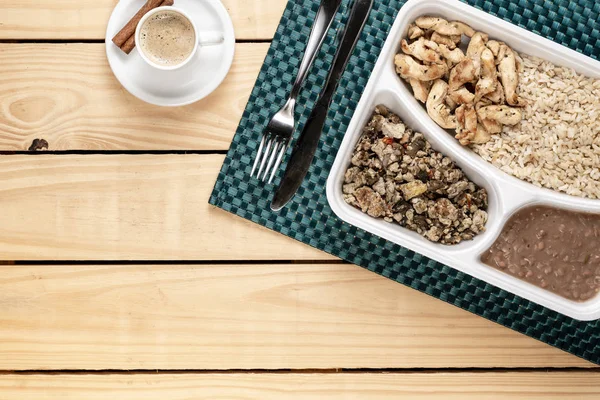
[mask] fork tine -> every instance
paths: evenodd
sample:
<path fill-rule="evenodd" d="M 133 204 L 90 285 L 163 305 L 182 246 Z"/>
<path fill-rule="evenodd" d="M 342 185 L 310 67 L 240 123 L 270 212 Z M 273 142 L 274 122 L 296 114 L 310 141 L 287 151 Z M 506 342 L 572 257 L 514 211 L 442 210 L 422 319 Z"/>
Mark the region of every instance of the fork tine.
<path fill-rule="evenodd" d="M 264 146 L 266 139 L 266 135 L 263 134 L 259 146 L 255 159 L 250 175 L 251 178 L 253 176 L 262 154 L 262 150 Z"/>
<path fill-rule="evenodd" d="M 268 162 L 267 167 L 264 172 L 264 174 L 261 181 L 265 181 L 265 180 L 268 175 L 272 165 L 278 152 L 279 146 L 282 143 L 278 140 L 274 140 L 274 145 Z"/>
<path fill-rule="evenodd" d="M 262 158 L 258 173 L 256 177 L 260 179 L 260 175 L 261 175 L 271 149 L 274 139 L 274 137 L 269 137 L 267 140 L 266 148 Z"/>
<path fill-rule="evenodd" d="M 282 143 L 282 147 L 280 151 L 270 176 L 268 183 L 272 183 L 272 181 L 281 163 L 281 162 L 286 150 L 286 146 L 285 143 Z"/>

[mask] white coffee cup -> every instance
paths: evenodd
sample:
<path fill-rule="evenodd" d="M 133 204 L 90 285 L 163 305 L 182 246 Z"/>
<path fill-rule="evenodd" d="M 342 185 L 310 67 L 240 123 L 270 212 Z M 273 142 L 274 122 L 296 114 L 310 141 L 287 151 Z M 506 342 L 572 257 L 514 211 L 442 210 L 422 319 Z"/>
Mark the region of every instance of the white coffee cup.
<path fill-rule="evenodd" d="M 175 70 L 181 68 L 185 65 L 196 55 L 199 46 L 205 46 L 218 45 L 224 43 L 224 36 L 222 32 L 216 31 L 211 31 L 199 32 L 192 18 L 184 10 L 171 6 L 163 6 L 153 9 L 144 15 L 136 27 L 135 35 L 136 47 L 140 55 L 145 62 L 154 68 L 161 70 Z M 185 60 L 175 65 L 164 65 L 158 64 L 153 61 L 146 55 L 142 49 L 140 36 L 141 28 L 148 19 L 157 14 L 166 11 L 176 13 L 178 14 L 189 22 L 193 29 L 196 41 L 193 49 Z"/>

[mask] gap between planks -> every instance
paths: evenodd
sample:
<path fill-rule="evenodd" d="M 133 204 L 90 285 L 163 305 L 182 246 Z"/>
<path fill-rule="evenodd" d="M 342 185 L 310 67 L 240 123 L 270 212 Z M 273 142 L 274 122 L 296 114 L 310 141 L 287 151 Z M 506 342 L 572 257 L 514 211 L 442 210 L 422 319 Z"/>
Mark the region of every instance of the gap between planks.
<path fill-rule="evenodd" d="M 228 150 L 50 150 L 28 151 L 30 150 L 16 151 L 4 151 L 0 150 L 0 156 L 6 156 L 21 155 L 28 156 L 51 155 L 89 155 L 87 156 L 94 155 L 226 155 Z"/>
<path fill-rule="evenodd" d="M 286 265 L 309 265 L 326 263 L 336 265 L 354 265 L 344 260 L 326 260 L 322 259 L 308 260 L 272 260 L 266 259 L 264 260 L 12 260 L 4 261 L 0 260 L 0 265 L 31 266 L 80 266 L 91 265 L 89 266 L 100 265 L 108 266 L 115 265 L 124 265 L 133 266 L 172 265 L 177 266 L 196 265 L 200 266 L 205 265 L 255 265 L 259 264 Z"/>
<path fill-rule="evenodd" d="M 0 44 L 104 44 L 106 40 L 102 39 L 30 39 L 22 38 L 24 39 L 15 38 L 13 39 L 0 39 Z M 270 43 L 273 41 L 270 39 L 236 39 L 235 42 L 236 44 L 245 43 Z"/>
<path fill-rule="evenodd" d="M 319 374 L 323 375 L 336 374 L 401 374 L 405 375 L 414 374 L 479 374 L 516 373 L 522 374 L 543 372 L 550 374 L 577 373 L 586 373 L 592 375 L 600 375 L 600 367 L 585 368 L 581 367 L 564 367 L 494 368 L 480 368 L 475 367 L 471 368 L 334 368 L 322 369 L 316 368 L 294 369 L 68 369 L 46 370 L 0 370 L 0 375 L 132 375 L 184 375 L 188 374 L 201 375 L 216 374 L 221 375 L 244 374 L 263 374 L 267 375 L 296 374 Z"/>

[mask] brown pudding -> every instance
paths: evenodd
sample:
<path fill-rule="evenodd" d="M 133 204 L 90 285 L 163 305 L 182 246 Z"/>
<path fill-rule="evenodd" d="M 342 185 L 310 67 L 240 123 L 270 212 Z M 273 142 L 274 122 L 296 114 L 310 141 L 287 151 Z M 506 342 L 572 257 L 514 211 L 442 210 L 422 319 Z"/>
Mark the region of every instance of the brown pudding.
<path fill-rule="evenodd" d="M 498 239 L 481 257 L 483 263 L 571 300 L 578 301 L 585 301 L 595 296 L 600 290 L 600 215 L 570 211 L 539 205 L 524 208 L 513 215 L 506 224 Z"/>

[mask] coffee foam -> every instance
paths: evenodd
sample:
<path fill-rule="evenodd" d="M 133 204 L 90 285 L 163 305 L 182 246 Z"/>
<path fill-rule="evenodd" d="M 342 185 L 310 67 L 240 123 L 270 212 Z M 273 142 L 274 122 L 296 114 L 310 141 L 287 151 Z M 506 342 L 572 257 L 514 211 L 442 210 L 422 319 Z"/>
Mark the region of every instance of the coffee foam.
<path fill-rule="evenodd" d="M 186 60 L 194 50 L 196 39 L 194 29 L 191 23 L 185 16 L 173 11 L 163 11 L 153 15 L 145 21 L 140 30 L 140 48 L 149 60 L 159 65 L 166 66 L 174 66 L 180 64 Z"/>

